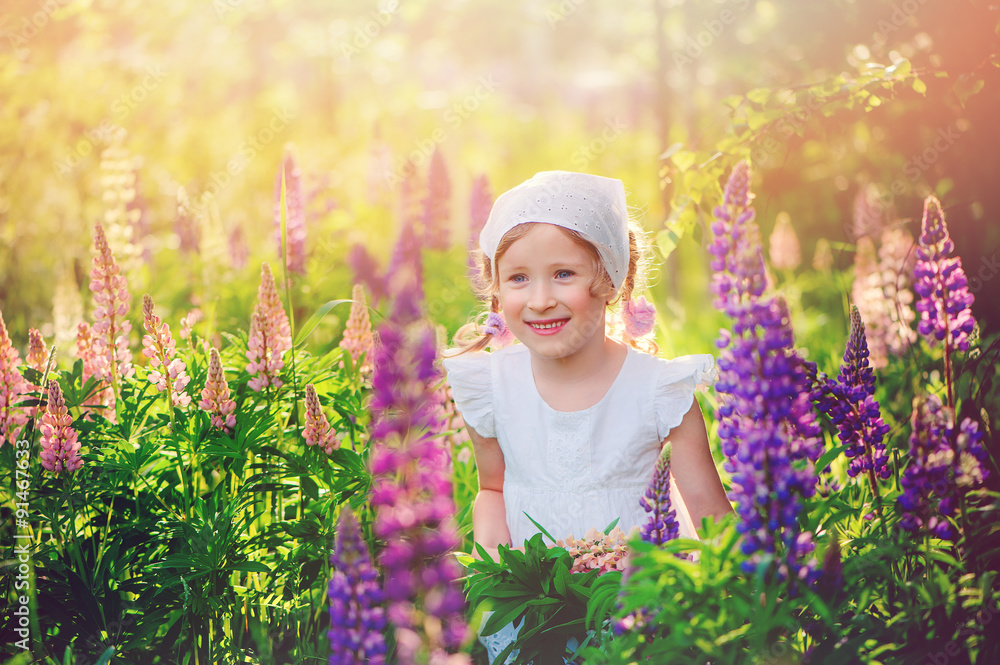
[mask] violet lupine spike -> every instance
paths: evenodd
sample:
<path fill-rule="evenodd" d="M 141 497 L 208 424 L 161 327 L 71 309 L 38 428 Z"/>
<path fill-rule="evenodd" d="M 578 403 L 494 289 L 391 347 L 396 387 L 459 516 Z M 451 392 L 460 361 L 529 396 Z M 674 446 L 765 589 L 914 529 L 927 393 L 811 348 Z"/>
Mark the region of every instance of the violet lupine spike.
<path fill-rule="evenodd" d="M 41 450 L 39 456 L 43 467 L 57 476 L 64 471 L 70 473 L 77 471 L 83 464 L 79 455 L 80 444 L 76 430 L 72 428 L 72 418 L 69 414 L 59 384 L 51 379 L 48 386 L 48 401 L 45 412 L 42 417 L 40 446 Z"/>
<path fill-rule="evenodd" d="M 422 223 L 426 247 L 442 251 L 448 249 L 450 238 L 450 207 L 451 185 L 443 155 L 439 148 L 435 148 L 430 160 L 428 171 L 428 187 L 423 203 Z"/>
<path fill-rule="evenodd" d="M 811 408 L 807 367 L 795 350 L 788 310 L 782 299 L 762 297 L 766 282 L 759 231 L 752 219 L 749 164 L 742 162 L 735 167 L 725 187 L 725 201 L 715 209 L 714 236 L 710 249 L 713 257 L 715 305 L 733 318 L 733 332 L 722 331 L 717 345 L 722 351 L 718 362 L 719 376 L 715 387 L 720 396 L 718 431 L 733 484 L 732 493 L 740 520 L 737 528 L 743 535 L 742 551 L 752 557 L 743 565 L 750 573 L 769 557 L 776 557 L 774 573 L 782 580 L 814 580 L 816 562 L 811 560 L 811 534 L 800 532 L 798 520 L 802 500 L 815 494 L 816 476 L 813 465 L 823 451 L 822 439 Z"/>
<path fill-rule="evenodd" d="M 955 539 L 956 533 L 948 519 L 956 516 L 960 493 L 981 484 L 989 476 L 985 464 L 988 454 L 982 444 L 983 433 L 979 431 L 979 424 L 969 418 L 964 419 L 958 428 L 954 428 L 952 412 L 936 395 L 915 398 L 911 423 L 912 427 L 909 452 L 910 465 L 906 468 L 900 480 L 903 491 L 898 500 L 904 514 L 899 525 L 907 531 L 923 531 L 942 539 Z"/>
<path fill-rule="evenodd" d="M 357 520 L 350 508 L 345 506 L 338 521 L 336 546 L 330 560 L 333 572 L 328 591 L 331 628 L 328 633 L 331 648 L 330 665 L 384 664 L 387 649 L 384 636 L 386 621 L 383 592 L 379 585 L 377 572 L 373 565 L 367 544 L 362 537 Z"/>
<path fill-rule="evenodd" d="M 301 275 L 306 274 L 306 234 L 305 203 L 302 186 L 301 173 L 290 150 L 285 156 L 276 178 L 274 211 L 275 233 L 279 260 L 282 255 L 281 206 L 281 181 L 283 172 L 285 179 L 286 227 L 286 264 L 289 271 Z"/>
<path fill-rule="evenodd" d="M 284 385 L 278 376 L 284 366 L 283 353 L 292 348 L 292 343 L 289 320 L 278 295 L 274 279 L 268 264 L 264 263 L 261 270 L 261 282 L 258 292 L 258 298 L 252 317 L 247 356 L 250 361 L 246 370 L 254 377 L 247 383 L 252 389 L 259 392 L 270 385 L 277 389 Z"/>
<path fill-rule="evenodd" d="M 750 205 L 753 196 L 749 189 L 750 171 L 748 162 L 741 162 L 733 169 L 724 191 L 724 202 L 714 209 L 715 220 L 712 224 L 713 240 L 708 250 L 713 256 L 711 266 L 714 272 L 712 290 L 716 297 L 716 308 L 727 312 L 730 304 L 737 305 L 746 297 L 756 297 L 761 295 L 766 285 L 763 257 L 758 230 L 753 222 L 755 211 Z M 731 316 L 737 317 L 738 313 L 729 312 Z"/>
<path fill-rule="evenodd" d="M 679 526 L 670 496 L 670 463 L 671 445 L 668 441 L 664 446 L 657 461 L 653 476 L 644 496 L 640 499 L 640 503 L 644 510 L 650 514 L 646 523 L 641 529 L 641 535 L 643 540 L 657 545 L 661 545 L 679 536 Z"/>
<path fill-rule="evenodd" d="M 30 385 L 23 377 L 18 368 L 21 363 L 20 357 L 10 338 L 1 311 L 0 313 L 0 448 L 5 443 L 16 444 L 20 433 L 29 418 L 28 414 L 19 404 L 25 397 Z"/>
<path fill-rule="evenodd" d="M 358 369 L 361 375 L 365 376 L 370 375 L 372 368 L 372 357 L 374 345 L 374 337 L 363 286 L 355 283 L 352 290 L 352 302 L 349 317 L 339 346 L 349 353 L 356 368 L 362 354 L 366 358 Z"/>
<path fill-rule="evenodd" d="M 323 411 L 317 394 L 314 385 L 310 383 L 305 386 L 306 420 L 303 433 L 307 445 L 311 446 L 315 445 L 322 449 L 326 454 L 331 454 L 333 450 L 340 447 L 340 442 Z"/>
<path fill-rule="evenodd" d="M 380 272 L 378 261 L 371 255 L 363 244 L 355 244 L 351 249 L 348 255 L 348 262 L 354 274 L 354 282 L 359 283 L 367 287 L 370 294 L 372 302 L 378 302 L 385 296 L 385 281 Z"/>
<path fill-rule="evenodd" d="M 871 472 L 870 479 L 873 491 L 877 492 L 873 476 L 886 480 L 891 473 L 883 439 L 889 428 L 882 419 L 879 404 L 874 397 L 875 377 L 873 369 L 869 366 L 865 327 L 857 307 L 851 307 L 851 331 L 838 378 L 833 388 L 835 396 L 828 411 L 834 424 L 838 427 L 840 441 L 848 445 L 844 455 L 850 459 L 848 475 L 854 477 L 861 473 Z"/>
<path fill-rule="evenodd" d="M 917 330 L 931 342 L 944 340 L 947 336 L 949 346 L 964 351 L 968 349 L 969 337 L 976 324 L 970 309 L 975 297 L 970 293 L 960 257 L 948 258 L 954 248 L 939 201 L 932 195 L 926 198 L 922 222 L 922 230 L 916 252 L 918 260 L 914 272 L 916 280 L 913 288 L 920 297 L 915 309 L 921 314 Z"/>
<path fill-rule="evenodd" d="M 202 391 L 199 407 L 210 414 L 212 427 L 218 428 L 228 434 L 233 432 L 236 425 L 235 411 L 236 403 L 230 396 L 230 388 L 225 378 L 220 355 L 218 349 L 211 347 L 208 374 L 205 386 Z"/>
<path fill-rule="evenodd" d="M 460 541 L 453 519 L 454 511 L 448 452 L 439 440 L 442 424 L 435 411 L 434 388 L 442 379 L 437 366 L 437 341 L 434 329 L 423 317 L 422 300 L 411 276 L 421 268 L 418 254 L 414 262 L 403 263 L 390 281 L 390 315 L 378 326 L 379 343 L 374 351 L 372 452 L 371 461 L 376 536 L 387 541 L 379 559 L 385 572 L 385 589 L 390 603 L 388 616 L 395 629 L 399 662 L 406 665 L 455 658 L 468 632 L 464 616 L 464 598 L 456 582 L 462 573 L 451 553 Z M 441 630 L 426 631 L 428 625 L 441 626 Z"/>
<path fill-rule="evenodd" d="M 191 378 L 186 374 L 186 366 L 182 359 L 176 356 L 176 342 L 172 337 L 169 325 L 153 312 L 154 303 L 150 295 L 146 293 L 143 298 L 143 309 L 144 321 L 143 326 L 147 333 L 143 338 L 143 355 L 148 358 L 151 369 L 148 374 L 148 379 L 156 388 L 157 392 L 167 392 L 173 406 L 184 407 L 190 405 L 191 397 L 184 391 Z"/>

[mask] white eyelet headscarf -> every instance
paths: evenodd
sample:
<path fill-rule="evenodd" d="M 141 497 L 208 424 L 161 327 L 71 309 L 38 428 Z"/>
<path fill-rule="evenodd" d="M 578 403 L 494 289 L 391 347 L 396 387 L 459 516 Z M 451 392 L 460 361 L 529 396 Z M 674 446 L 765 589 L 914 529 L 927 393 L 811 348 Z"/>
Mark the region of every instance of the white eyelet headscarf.
<path fill-rule="evenodd" d="M 533 222 L 554 224 L 578 232 L 596 247 L 616 291 L 620 288 L 628 272 L 630 258 L 625 190 L 621 180 L 586 174 L 562 171 L 539 172 L 533 177 L 499 196 L 494 204 L 479 240 L 481 248 L 494 264 L 498 245 L 505 234 L 519 224 Z"/>

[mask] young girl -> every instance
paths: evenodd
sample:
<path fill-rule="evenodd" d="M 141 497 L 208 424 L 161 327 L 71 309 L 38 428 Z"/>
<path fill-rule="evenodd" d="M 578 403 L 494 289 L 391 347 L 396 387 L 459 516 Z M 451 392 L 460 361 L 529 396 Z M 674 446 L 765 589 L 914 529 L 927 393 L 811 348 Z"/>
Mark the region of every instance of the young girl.
<path fill-rule="evenodd" d="M 641 230 L 629 228 L 623 182 L 587 174 L 555 171 L 541 173 L 498 197 L 480 237 L 483 290 L 490 307 L 484 331 L 471 322 L 456 337 L 465 343 L 443 360 L 449 384 L 473 442 L 480 487 L 473 510 L 474 539 L 496 558 L 499 544 L 518 547 L 538 531 L 529 516 L 556 538 L 584 535 L 592 526 L 600 530 L 617 518 L 623 532 L 646 521 L 640 499 L 650 481 L 663 441 L 671 439 L 673 485 L 681 494 L 673 499 L 683 537 L 698 537 L 691 523 L 731 511 L 709 448 L 705 425 L 693 390 L 715 374 L 711 355 L 684 356 L 668 361 L 638 350 L 636 337 L 648 332 L 626 321 L 626 344 L 607 335 L 608 307 L 625 301 L 627 313 L 633 311 L 632 292 L 642 285 Z M 484 641 L 493 660 L 517 632 L 510 626 Z"/>

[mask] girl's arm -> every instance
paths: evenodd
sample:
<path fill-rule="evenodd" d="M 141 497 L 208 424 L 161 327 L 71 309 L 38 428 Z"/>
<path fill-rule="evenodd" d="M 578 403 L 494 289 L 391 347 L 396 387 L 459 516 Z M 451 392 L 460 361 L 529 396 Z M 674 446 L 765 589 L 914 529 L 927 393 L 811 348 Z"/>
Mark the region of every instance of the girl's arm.
<path fill-rule="evenodd" d="M 701 526 L 703 518 L 710 515 L 718 519 L 733 510 L 724 490 L 716 465 L 711 453 L 705 424 L 698 401 L 695 400 L 679 425 L 669 432 L 668 439 L 672 442 L 671 459 L 671 474 L 696 528 Z"/>
<path fill-rule="evenodd" d="M 505 465 L 503 454 L 496 438 L 482 438 L 473 428 L 467 427 L 473 444 L 479 482 L 479 489 L 473 509 L 474 540 L 485 548 L 494 560 L 499 562 L 498 545 L 510 545 L 510 536 L 506 521 L 506 512 L 503 494 L 503 488 Z"/>

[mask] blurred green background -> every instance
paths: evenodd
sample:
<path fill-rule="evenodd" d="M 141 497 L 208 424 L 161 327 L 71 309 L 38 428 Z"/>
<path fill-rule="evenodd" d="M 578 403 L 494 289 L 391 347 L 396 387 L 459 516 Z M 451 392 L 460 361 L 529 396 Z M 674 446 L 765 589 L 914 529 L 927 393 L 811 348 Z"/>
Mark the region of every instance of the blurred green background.
<path fill-rule="evenodd" d="M 789 133 L 738 148 L 754 159 L 758 219 L 766 237 L 780 212 L 787 212 L 802 244 L 802 269 L 779 277 L 791 287 L 808 271 L 818 239 L 829 240 L 839 269 L 853 261 L 856 196 L 870 184 L 881 190 L 886 214 L 918 234 L 922 199 L 932 191 L 940 197 L 975 296 L 975 314 L 984 327 L 1000 326 L 1000 222 L 997 26 L 997 6 L 970 0 L 652 0 L 624 3 L 607 0 L 384 0 L 380 2 L 308 0 L 115 0 L 6 0 L 0 17 L 0 308 L 17 346 L 24 347 L 29 326 L 65 344 L 91 305 L 87 289 L 94 223 L 119 216 L 132 242 L 118 242 L 133 294 L 132 316 L 137 318 L 141 293 L 150 292 L 168 322 L 200 306 L 212 331 L 247 329 L 261 261 L 278 265 L 273 190 L 284 150 L 295 154 L 307 196 L 308 272 L 293 284 L 298 322 L 327 300 L 349 297 L 353 275 L 347 256 L 359 242 L 385 265 L 403 215 L 403 175 L 425 178 L 432 150 L 440 150 L 448 167 L 453 249 L 426 261 L 431 314 L 452 332 L 476 306 L 464 280 L 471 184 L 485 173 L 495 195 L 543 169 L 580 170 L 622 178 L 645 227 L 655 235 L 671 215 L 676 169 L 662 155 L 671 146 L 710 152 L 733 128 L 731 98 L 754 89 L 791 90 L 908 59 L 921 82 L 902 93 L 828 114 L 806 113 Z M 653 293 L 664 320 L 661 344 L 668 353 L 710 352 L 719 321 L 707 299 L 706 218 L 703 214 L 654 277 Z M 845 333 L 849 272 L 821 276 L 823 289 L 806 289 L 798 338 Z M 346 312 L 337 308 L 310 340 L 319 347 L 335 343 Z M 178 188 L 183 187 L 192 207 L 178 213 Z"/>

